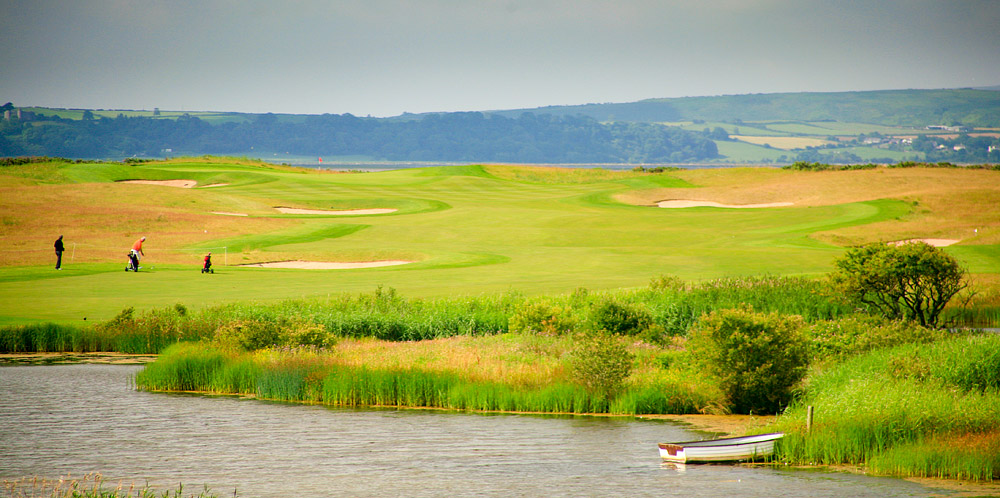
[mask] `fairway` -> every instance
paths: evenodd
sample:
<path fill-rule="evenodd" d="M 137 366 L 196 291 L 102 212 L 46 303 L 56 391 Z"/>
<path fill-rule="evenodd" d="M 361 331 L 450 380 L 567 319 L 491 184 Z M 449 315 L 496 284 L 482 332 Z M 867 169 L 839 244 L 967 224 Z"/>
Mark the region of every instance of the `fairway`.
<path fill-rule="evenodd" d="M 127 306 L 144 309 L 181 303 L 194 309 L 217 303 L 250 300 L 264 301 L 370 291 L 381 285 L 414 297 L 466 296 L 506 292 L 537 294 L 643 286 L 659 275 L 674 275 L 686 280 L 749 275 L 823 275 L 849 243 L 931 237 L 960 239 L 948 252 L 963 258 L 974 273 L 996 273 L 1000 267 L 1000 172 L 926 169 L 800 173 L 766 168 L 676 171 L 656 174 L 606 170 L 477 165 L 421 168 L 372 173 L 338 173 L 270 166 L 251 161 L 206 158 L 140 164 L 136 166 L 62 163 L 6 167 L 0 179 L 0 257 L 0 324 L 47 320 L 71 322 L 108 319 Z M 279 261 L 343 263 L 410 261 L 396 266 L 343 269 L 256 268 L 237 265 Z M 741 204 L 788 201 L 792 206 L 754 209 L 697 208 L 660 209 L 654 203 L 670 199 L 691 199 Z M 125 253 L 138 236 L 148 236 L 140 273 L 125 273 Z M 64 233 L 67 246 L 63 271 L 53 271 L 52 240 Z M 123 183 L 119 180 L 194 180 L 195 188 Z M 202 258 L 211 250 L 216 274 L 200 274 Z M 303 215 L 284 213 L 279 208 L 336 212 Z"/>

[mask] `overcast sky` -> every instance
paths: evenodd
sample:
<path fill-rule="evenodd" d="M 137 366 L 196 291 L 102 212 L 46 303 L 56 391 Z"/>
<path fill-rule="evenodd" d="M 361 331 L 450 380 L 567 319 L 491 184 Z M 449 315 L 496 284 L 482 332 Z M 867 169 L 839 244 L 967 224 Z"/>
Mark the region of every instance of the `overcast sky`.
<path fill-rule="evenodd" d="M 649 98 L 783 92 L 1000 86 L 1000 0 L 272 0 L 0 0 L 0 101 L 22 106 L 123 109 L 201 110 L 389 116 L 411 112 L 509 109 L 552 105 L 634 101 Z"/>

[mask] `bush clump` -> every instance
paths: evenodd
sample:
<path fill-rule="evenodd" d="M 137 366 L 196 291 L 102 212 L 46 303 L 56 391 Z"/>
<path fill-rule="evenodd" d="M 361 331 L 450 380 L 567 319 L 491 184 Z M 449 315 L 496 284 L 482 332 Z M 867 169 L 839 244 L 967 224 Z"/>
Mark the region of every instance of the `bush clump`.
<path fill-rule="evenodd" d="M 912 322 L 894 321 L 878 316 L 858 314 L 837 319 L 816 322 L 810 325 L 807 332 L 811 339 L 813 354 L 818 358 L 843 359 L 877 349 L 912 343 L 929 343 L 948 336 L 948 332 L 926 328 Z"/>
<path fill-rule="evenodd" d="M 543 302 L 526 302 L 518 308 L 510 318 L 508 328 L 510 332 L 535 333 L 550 335 L 561 335 L 574 330 L 576 323 L 570 309 L 566 309 Z"/>
<path fill-rule="evenodd" d="M 692 330 L 688 345 L 692 353 L 711 375 L 717 378 L 731 408 L 735 413 L 778 413 L 792 401 L 794 387 L 804 378 L 809 361 L 808 342 L 802 332 L 803 323 L 800 317 L 783 315 L 776 313 L 756 313 L 749 307 L 716 311 L 702 317 Z"/>
<path fill-rule="evenodd" d="M 650 327 L 653 323 L 651 314 L 640 306 L 621 303 L 613 300 L 604 300 L 597 304 L 591 311 L 590 320 L 595 331 L 606 331 L 612 334 L 630 336 L 636 335 Z"/>
<path fill-rule="evenodd" d="M 634 355 L 630 353 L 620 339 L 600 333 L 593 333 L 582 337 L 570 354 L 571 374 L 573 380 L 584 387 L 589 391 L 611 399 L 621 392 L 623 386 L 631 371 Z"/>

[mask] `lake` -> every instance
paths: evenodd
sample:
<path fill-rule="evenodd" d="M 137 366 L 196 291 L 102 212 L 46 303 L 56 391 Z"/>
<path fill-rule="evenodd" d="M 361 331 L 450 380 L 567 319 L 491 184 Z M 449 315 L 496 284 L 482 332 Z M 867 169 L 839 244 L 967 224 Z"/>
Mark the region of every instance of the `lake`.
<path fill-rule="evenodd" d="M 446 497 L 461 496 L 512 497 L 704 496 L 775 497 L 907 497 L 951 494 L 903 480 L 832 472 L 723 465 L 675 465 L 661 463 L 656 444 L 662 441 L 700 439 L 700 435 L 672 423 L 625 418 L 489 415 L 423 410 L 366 410 L 274 403 L 228 397 L 156 394 L 133 390 L 130 379 L 142 366 L 100 365 L 0 366 L 0 480 L 34 476 L 50 479 L 101 471 L 107 481 L 174 489 L 183 482 L 186 493 L 200 492 L 205 484 L 218 495 L 267 498 L 360 497 Z"/>

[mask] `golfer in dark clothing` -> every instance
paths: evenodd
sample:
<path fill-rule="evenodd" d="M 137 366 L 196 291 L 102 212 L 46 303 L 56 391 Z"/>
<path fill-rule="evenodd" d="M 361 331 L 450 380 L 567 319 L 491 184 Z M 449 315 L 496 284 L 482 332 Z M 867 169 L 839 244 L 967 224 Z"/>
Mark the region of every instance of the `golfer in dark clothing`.
<path fill-rule="evenodd" d="M 58 239 L 55 241 L 54 245 L 55 253 L 57 257 L 57 260 L 55 268 L 57 270 L 61 270 L 61 263 L 62 253 L 64 252 L 63 235 L 60 235 Z"/>

